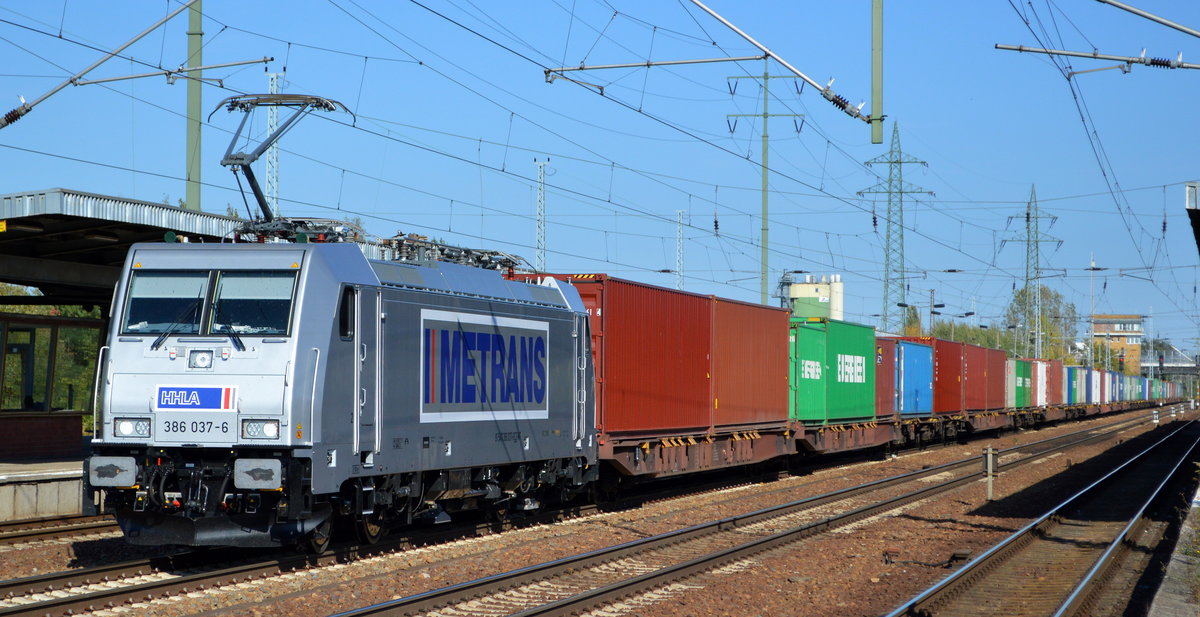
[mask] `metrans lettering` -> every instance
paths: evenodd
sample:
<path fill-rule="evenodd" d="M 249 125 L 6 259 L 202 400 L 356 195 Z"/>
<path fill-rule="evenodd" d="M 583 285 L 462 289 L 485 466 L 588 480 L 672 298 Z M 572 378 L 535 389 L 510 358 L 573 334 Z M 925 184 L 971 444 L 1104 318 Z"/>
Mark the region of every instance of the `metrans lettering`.
<path fill-rule="evenodd" d="M 470 421 L 503 418 L 528 418 L 547 417 L 549 386 L 549 331 L 547 323 L 530 320 L 425 309 L 422 313 L 421 336 L 422 360 L 422 421 Z"/>

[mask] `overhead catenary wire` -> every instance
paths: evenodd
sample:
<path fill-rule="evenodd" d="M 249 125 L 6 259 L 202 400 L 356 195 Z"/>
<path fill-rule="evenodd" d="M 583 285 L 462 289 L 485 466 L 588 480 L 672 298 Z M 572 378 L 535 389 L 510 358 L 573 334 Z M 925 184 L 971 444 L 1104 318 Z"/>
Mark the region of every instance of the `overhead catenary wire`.
<path fill-rule="evenodd" d="M 668 128 L 689 136 L 701 142 L 742 159 L 740 154 L 736 153 L 721 145 L 694 134 L 685 129 L 646 111 L 637 109 L 634 105 L 606 95 L 605 100 L 612 101 L 634 112 L 644 116 Z M 528 56 L 514 50 L 421 3 L 417 0 L 410 0 L 410 2 L 474 35 L 494 44 L 503 49 L 512 53 L 543 70 L 550 68 L 539 63 Z M 952 246 L 934 237 L 917 230 L 906 227 L 906 231 L 910 231 L 936 244 L 962 254 L 969 259 L 990 265 L 988 262 L 968 252 L 958 251 Z M 783 172 L 772 170 L 772 172 L 804 186 L 826 193 L 813 185 Z M 870 211 L 860 205 L 849 200 L 843 200 L 847 205 L 865 212 Z M 584 91 L 596 94 L 592 88 L 583 87 Z M 428 62 L 423 62 L 422 66 L 429 66 Z"/>
<path fill-rule="evenodd" d="M 803 189 L 799 191 L 787 191 L 786 183 L 781 181 L 778 185 L 772 187 L 772 195 L 801 194 L 819 196 L 811 198 L 814 201 L 820 200 L 816 209 L 820 209 L 820 203 L 828 203 L 831 207 L 824 209 L 828 212 L 843 212 L 847 209 L 834 207 L 839 203 L 834 195 L 828 195 L 815 191 L 807 191 Z M 620 169 L 617 169 L 617 185 L 615 189 L 619 195 L 618 200 L 624 200 L 630 203 L 636 207 L 644 207 L 650 202 L 639 195 L 637 195 L 630 190 L 628 182 L 621 180 L 620 176 L 634 172 L 625 172 Z M 823 233 L 823 231 L 820 219 L 812 219 L 813 223 L 805 225 L 805 221 L 797 218 L 797 216 L 808 216 L 819 213 L 807 209 L 802 212 L 796 212 L 780 213 L 778 218 L 772 215 L 771 219 L 773 225 L 778 221 L 785 221 L 788 223 L 799 222 L 804 229 L 809 229 Z M 668 182 L 683 190 L 688 194 L 696 195 L 699 199 L 711 199 L 712 196 L 705 192 L 704 184 L 697 184 L 693 186 L 684 186 L 682 182 L 691 182 L 694 180 L 686 179 L 682 181 L 676 180 L 668 180 Z M 721 201 L 726 203 L 721 204 L 721 218 L 728 218 L 742 215 L 726 213 L 726 206 L 736 208 L 739 200 L 732 191 L 727 195 L 722 195 L 723 199 Z M 846 238 L 847 248 L 852 244 L 859 248 L 852 249 L 858 251 L 859 256 L 868 258 L 872 257 L 869 245 L 865 241 L 861 244 L 857 244 L 858 241 L 852 238 Z M 744 229 L 745 224 L 744 219 L 740 219 L 734 220 L 731 219 L 729 225 L 723 225 L 722 228 L 723 235 L 733 234 Z M 930 200 L 929 204 L 922 203 L 920 204 L 915 204 L 915 207 L 924 210 L 937 207 L 950 202 L 949 200 L 938 199 L 936 200 Z M 707 235 L 700 230 L 692 229 L 687 234 L 689 244 L 694 241 L 702 241 Z M 499 205 L 502 209 L 494 210 L 486 210 L 479 213 L 485 216 L 506 216 L 503 211 L 507 210 L 504 205 L 497 202 L 489 205 Z M 385 173 L 380 170 L 380 173 L 376 173 L 373 177 L 369 175 L 365 176 L 370 182 L 374 182 L 378 179 L 397 180 L 391 174 Z M 427 191 L 434 194 L 446 192 L 432 186 L 427 186 L 423 183 L 409 183 L 418 185 L 412 188 L 432 189 Z M 935 218 L 926 218 L 924 214 L 921 223 L 923 227 L 927 227 L 927 230 L 931 231 L 935 229 L 934 227 L 928 227 Z M 589 188 L 584 188 L 584 192 L 590 193 L 594 196 L 599 196 L 602 200 L 604 197 L 604 190 L 596 191 Z M 632 247 L 634 243 L 622 241 L 622 245 L 623 256 L 629 256 L 628 247 Z M 970 200 L 966 200 L 968 207 L 977 208 L 982 211 L 986 211 L 986 206 L 970 202 Z M 806 257 L 815 256 L 821 258 L 821 251 L 818 246 L 815 253 L 810 254 L 806 248 L 803 254 Z M 624 229 L 629 229 L 628 223 L 618 227 L 614 233 L 619 235 Z M 652 171 L 648 171 L 644 169 L 639 169 L 637 173 L 649 175 L 655 173 Z M 451 198 L 444 195 L 430 195 L 431 199 L 436 199 L 440 198 L 444 199 Z M 831 193 L 837 193 L 838 189 L 834 188 L 830 191 L 831 186 L 827 183 L 825 189 Z M 958 245 L 951 238 L 950 244 L 955 245 L 960 251 L 963 247 Z M 1108 215 L 1120 213 L 1108 210 L 1101 213 Z M 455 229 L 459 229 L 461 219 L 456 219 L 455 225 Z M 801 157 L 798 161 L 801 165 L 808 165 L 806 161 Z M 626 216 L 643 216 L 635 213 L 630 213 L 627 215 L 621 215 L 622 219 Z M 415 60 L 404 59 L 403 61 L 412 64 L 417 64 Z M 729 187 L 730 191 L 744 190 L 739 187 Z M 863 270 L 877 270 L 877 268 L 870 266 L 866 266 Z M 831 150 L 831 158 L 837 161 L 837 155 Z M 637 165 L 628 165 L 628 160 L 625 164 L 634 169 L 640 167 Z M 1118 187 L 1118 189 L 1128 193 L 1131 189 L 1123 189 L 1123 187 Z M 459 205 L 456 205 L 455 210 L 456 214 L 460 213 Z M 348 191 L 352 183 L 348 178 L 347 184 Z M 657 214 L 656 209 L 648 208 L 650 212 Z M 705 210 L 704 206 L 697 206 L 699 211 Z M 1049 201 L 1052 197 L 1046 197 L 1041 201 Z M 980 276 L 973 276 L 973 280 L 980 280 Z M 971 266 L 977 270 L 981 270 L 972 263 Z M 782 155 L 779 159 L 781 164 L 784 163 Z M 395 54 L 389 54 L 386 50 L 383 55 L 397 55 Z M 558 219 L 567 222 L 573 219 Z M 978 244 L 971 239 L 969 244 Z M 359 182 L 356 186 L 363 186 L 363 182 Z M 784 250 L 794 253 L 796 251 L 789 249 Z M 460 198 L 459 204 L 466 204 Z M 477 210 L 468 210 L 468 212 L 480 212 Z M 918 263 L 917 265 L 924 265 L 927 267 L 931 264 L 922 264 Z M 971 286 L 969 284 L 964 287 L 969 290 Z M 374 63 L 371 63 L 372 67 L 372 72 L 374 72 Z M 484 157 L 484 161 L 488 163 L 488 157 Z M 817 158 L 820 159 L 820 153 L 817 151 Z M 878 264 L 878 259 L 875 259 L 873 263 Z M 592 158 L 584 154 L 583 158 Z M 570 185 L 577 189 L 579 185 Z M 345 167 L 354 168 L 353 164 Z M 734 268 L 739 267 L 739 264 L 734 264 Z M 515 136 L 521 132 L 517 131 L 513 135 Z M 844 234 L 848 236 L 853 236 L 856 234 Z M 920 262 L 924 260 L 918 258 L 916 261 Z M 363 55 L 356 54 L 360 59 Z M 976 250 L 973 248 L 967 248 L 967 250 Z M 653 237 L 654 233 L 650 233 L 649 236 Z M 623 15 L 617 19 L 624 19 Z M 515 109 L 522 109 L 519 105 Z M 521 121 L 518 121 L 517 125 L 521 125 Z M 364 94 L 364 103 L 367 97 Z M 396 148 L 393 145 L 393 154 Z M 489 185 L 489 194 L 492 187 Z M 752 187 L 748 187 L 752 190 L 757 190 Z M 839 229 L 839 232 L 848 231 Z M 471 137 L 471 139 L 476 139 L 479 137 Z M 514 147 L 519 141 L 513 143 Z M 704 217 L 700 215 L 697 220 Z M 617 167 L 620 168 L 621 164 L 617 164 Z M 468 202 L 473 200 L 468 197 Z M 445 64 L 437 63 L 445 67 Z M 833 246 L 837 246 L 836 240 Z M 987 257 L 986 251 L 983 255 Z M 470 205 L 473 208 L 478 206 Z M 804 143 L 809 143 L 806 139 Z M 396 142 L 386 142 L 394 144 Z M 486 92 L 487 88 L 482 89 Z M 629 200 L 630 196 L 634 199 Z M 353 90 L 350 95 L 353 96 Z M 656 132 L 658 135 L 662 132 Z M 633 176 L 627 176 L 628 179 Z M 452 199 L 458 199 L 456 196 Z M 797 200 L 802 202 L 806 200 Z M 1001 274 L 996 273 L 998 277 Z M 398 185 L 403 183 L 402 180 Z M 454 71 L 450 71 L 452 75 Z M 509 162 L 511 167 L 511 159 Z M 953 259 L 953 255 L 949 258 Z M 500 159 L 497 156 L 497 161 Z M 380 206 L 375 207 L 380 209 Z M 370 7 L 370 5 L 363 5 Z M 366 128 L 373 128 L 369 126 Z M 540 149 L 538 151 L 545 151 Z M 793 228 L 788 227 L 789 230 Z M 840 265 L 840 258 L 838 262 Z M 557 55 L 557 51 L 554 53 Z M 452 151 L 454 148 L 450 148 Z M 446 150 L 446 148 L 441 149 Z M 314 201 L 310 199 L 309 201 Z"/>

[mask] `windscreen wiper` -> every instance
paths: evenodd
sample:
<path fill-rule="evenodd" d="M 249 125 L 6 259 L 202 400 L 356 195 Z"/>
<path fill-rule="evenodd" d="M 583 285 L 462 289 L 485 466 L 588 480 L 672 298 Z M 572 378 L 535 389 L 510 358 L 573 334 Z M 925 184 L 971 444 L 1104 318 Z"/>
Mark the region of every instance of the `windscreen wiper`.
<path fill-rule="evenodd" d="M 245 346 L 240 337 L 233 328 L 233 324 L 229 324 L 223 327 L 228 331 L 227 335 L 234 347 L 236 349 L 240 352 L 245 350 Z M 216 317 L 220 315 L 220 310 L 221 300 L 216 300 L 213 305 L 212 310 L 214 317 L 212 320 L 214 329 L 220 327 L 215 323 Z"/>
<path fill-rule="evenodd" d="M 202 295 L 200 295 L 181 312 L 173 321 L 169 327 L 156 338 L 150 347 L 151 352 L 157 350 L 167 338 L 170 335 L 182 324 L 182 321 L 187 314 L 197 309 L 202 299 Z"/>
<path fill-rule="evenodd" d="M 239 351 L 245 351 L 245 346 L 240 337 L 230 326 L 228 336 L 232 343 L 235 348 Z"/>

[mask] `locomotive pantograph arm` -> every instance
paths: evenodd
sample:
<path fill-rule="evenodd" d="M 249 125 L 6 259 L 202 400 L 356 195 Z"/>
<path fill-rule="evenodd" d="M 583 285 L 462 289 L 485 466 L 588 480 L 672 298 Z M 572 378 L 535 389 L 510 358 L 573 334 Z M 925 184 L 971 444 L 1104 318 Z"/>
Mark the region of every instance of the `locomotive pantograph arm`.
<path fill-rule="evenodd" d="M 293 127 L 298 120 L 313 110 L 334 111 L 340 109 L 354 116 L 345 105 L 337 101 L 318 96 L 294 94 L 246 94 L 229 97 L 221 101 L 210 115 L 209 120 L 220 107 L 226 107 L 228 111 L 242 111 L 245 115 L 234 134 L 222 160 L 221 165 L 230 167 L 235 173 L 240 170 L 245 176 L 266 221 L 274 221 L 274 216 L 250 166 L 274 143 Z M 296 110 L 270 134 L 250 153 L 233 151 L 244 129 L 252 111 L 258 106 L 289 107 Z"/>

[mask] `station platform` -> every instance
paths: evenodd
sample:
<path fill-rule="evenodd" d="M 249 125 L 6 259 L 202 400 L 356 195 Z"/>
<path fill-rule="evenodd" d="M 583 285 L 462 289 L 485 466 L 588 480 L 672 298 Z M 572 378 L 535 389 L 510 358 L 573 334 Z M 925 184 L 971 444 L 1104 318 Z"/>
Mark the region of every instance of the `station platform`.
<path fill-rule="evenodd" d="M 82 458 L 74 459 L 20 462 L 0 462 L 0 522 L 79 514 L 82 506 Z"/>
<path fill-rule="evenodd" d="M 1200 605 L 1196 601 L 1197 594 L 1200 593 L 1200 489 L 1193 496 L 1189 511 L 1183 524 L 1163 581 L 1154 599 L 1149 612 L 1149 617 L 1200 617 Z"/>

